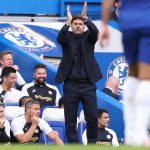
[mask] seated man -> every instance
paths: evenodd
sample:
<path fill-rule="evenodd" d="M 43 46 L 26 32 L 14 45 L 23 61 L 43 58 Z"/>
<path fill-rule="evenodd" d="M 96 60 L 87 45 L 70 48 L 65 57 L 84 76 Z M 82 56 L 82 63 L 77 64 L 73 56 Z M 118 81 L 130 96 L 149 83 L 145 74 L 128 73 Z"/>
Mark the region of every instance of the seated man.
<path fill-rule="evenodd" d="M 46 71 L 46 66 L 43 64 L 37 64 L 36 66 L 35 64 L 34 71 L 34 81 L 30 83 L 24 85 L 22 89 L 22 91 L 26 92 L 31 98 L 40 102 L 40 105 L 41 107 L 46 106 L 58 106 L 58 102 L 61 96 L 57 87 L 46 83 L 47 74 Z"/>
<path fill-rule="evenodd" d="M 8 121 L 8 120 L 5 119 L 4 108 L 3 104 L 0 104 L 0 143 L 6 143 L 10 142 L 10 125 Z"/>
<path fill-rule="evenodd" d="M 12 67 L 8 66 L 8 67 L 3 68 L 1 78 L 2 76 L 2 82 L 0 86 L 0 103 L 7 103 L 9 102 L 14 103 L 12 102 L 18 103 L 19 99 L 26 94 L 14 88 L 16 83 L 16 78 L 17 78 L 16 74 L 16 70 Z"/>
<path fill-rule="evenodd" d="M 11 132 L 12 142 L 16 142 L 18 141 L 20 143 L 29 143 L 27 142 L 35 143 L 39 142 L 40 134 L 43 132 L 51 139 L 57 144 L 59 145 L 63 145 L 63 143 L 59 137 L 57 132 L 52 130 L 52 129 L 48 124 L 47 122 L 39 118 L 40 112 L 40 105 L 38 101 L 34 100 L 29 100 L 25 105 L 25 114 L 18 117 L 13 120 L 11 126 Z"/>
<path fill-rule="evenodd" d="M 18 66 L 13 64 L 13 56 L 11 52 L 9 51 L 3 51 L 1 52 L 0 53 L 0 65 L 1 63 L 0 72 L 0 77 L 1 75 L 2 69 L 7 66 L 10 66 L 14 68 L 15 70 L 16 68 L 16 73 L 17 77 L 16 82 L 19 86 L 22 86 L 26 83 L 20 73 L 18 72 L 19 68 Z"/>
<path fill-rule="evenodd" d="M 104 145 L 108 145 L 119 146 L 118 140 L 115 132 L 111 129 L 107 128 L 108 127 L 109 119 L 109 115 L 107 110 L 103 109 L 98 109 L 98 133 L 97 140 L 96 144 Z M 83 143 L 84 144 L 86 145 L 87 144 L 86 133 L 86 129 L 83 134 L 83 139 L 82 137 Z"/>
<path fill-rule="evenodd" d="M 110 77 L 109 77 L 105 83 L 105 87 L 102 91 L 112 97 L 116 99 L 117 100 L 119 100 L 119 96 L 116 94 L 119 86 L 119 81 L 117 77 L 113 76 L 112 76 Z"/>

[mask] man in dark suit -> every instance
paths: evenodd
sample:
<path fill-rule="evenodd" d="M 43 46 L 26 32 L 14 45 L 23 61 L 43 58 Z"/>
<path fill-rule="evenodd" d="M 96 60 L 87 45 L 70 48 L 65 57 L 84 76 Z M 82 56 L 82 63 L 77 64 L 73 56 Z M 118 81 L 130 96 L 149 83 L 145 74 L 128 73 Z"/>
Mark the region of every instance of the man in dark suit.
<path fill-rule="evenodd" d="M 102 78 L 102 75 L 94 57 L 94 46 L 98 38 L 98 30 L 94 24 L 89 20 L 87 19 L 86 12 L 87 6 L 87 2 L 85 2 L 83 8 L 81 15 L 77 15 L 72 18 L 69 5 L 67 8 L 67 21 L 60 31 L 58 35 L 57 41 L 62 47 L 63 53 L 63 57 L 58 70 L 56 78 L 56 83 L 60 83 L 64 81 L 63 89 L 64 95 L 64 106 L 65 116 L 66 134 L 68 143 L 77 143 L 76 121 L 77 123 L 77 113 L 79 102 L 81 101 L 83 106 L 86 122 L 87 120 L 87 134 L 88 142 L 91 143 L 96 141 L 97 131 L 97 116 L 98 118 L 97 110 L 96 91 L 96 87 L 95 82 Z M 88 30 L 84 32 L 85 25 L 87 26 Z M 71 25 L 72 33 L 68 30 Z"/>
<path fill-rule="evenodd" d="M 119 96 L 116 94 L 119 86 L 119 81 L 117 77 L 113 76 L 112 76 L 110 77 L 109 77 L 105 83 L 105 87 L 102 91 L 112 97 L 116 99 L 117 100 L 119 100 Z"/>

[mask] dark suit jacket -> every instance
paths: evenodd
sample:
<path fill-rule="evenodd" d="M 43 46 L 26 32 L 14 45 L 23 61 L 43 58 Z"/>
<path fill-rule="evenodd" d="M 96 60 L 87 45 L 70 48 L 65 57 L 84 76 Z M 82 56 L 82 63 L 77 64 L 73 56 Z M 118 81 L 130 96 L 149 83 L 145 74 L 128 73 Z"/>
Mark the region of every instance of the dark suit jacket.
<path fill-rule="evenodd" d="M 89 20 L 87 20 L 86 24 L 88 28 L 89 29 L 85 32 L 83 34 L 81 41 L 81 47 L 84 61 L 85 67 L 89 80 L 93 83 L 94 83 L 99 80 L 102 76 L 101 72 L 97 63 L 94 56 L 94 47 L 96 42 L 98 38 L 98 30 L 94 24 Z M 72 32 L 68 31 L 69 28 L 70 27 L 65 24 L 61 30 L 60 31 L 57 38 L 58 43 L 62 46 L 63 53 L 63 57 L 59 66 L 56 77 L 56 83 L 60 83 L 64 81 L 68 76 L 71 69 L 72 64 L 74 57 L 74 52 L 76 48 L 76 44 L 74 38 L 76 37 L 74 37 Z"/>
<path fill-rule="evenodd" d="M 102 91 L 112 97 L 116 99 L 117 100 L 119 100 L 119 96 L 115 93 L 114 93 L 108 88 L 104 88 Z"/>

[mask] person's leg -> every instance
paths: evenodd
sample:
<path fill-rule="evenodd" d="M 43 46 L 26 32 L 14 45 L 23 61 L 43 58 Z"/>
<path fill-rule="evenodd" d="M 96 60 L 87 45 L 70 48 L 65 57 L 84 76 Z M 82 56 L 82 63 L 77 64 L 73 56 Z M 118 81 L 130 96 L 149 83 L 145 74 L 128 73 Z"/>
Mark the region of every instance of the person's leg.
<path fill-rule="evenodd" d="M 135 142 L 134 146 L 135 145 L 150 145 L 150 138 L 148 134 L 148 129 L 150 114 L 150 78 L 147 78 L 147 80 L 143 73 L 140 74 L 144 77 L 143 80 L 140 76 L 140 79 L 136 94 L 135 93 L 136 109 L 136 119 L 135 123 L 136 123 L 134 136 Z M 149 68 L 146 64 L 144 68 L 150 71 L 150 66 L 149 64 Z M 142 70 L 144 69 L 139 67 L 139 72 L 141 72 L 142 71 L 144 73 Z M 143 64 L 142 66 L 144 66 Z"/>
<path fill-rule="evenodd" d="M 138 40 L 137 36 L 139 36 L 134 31 L 132 32 L 128 31 L 130 32 L 125 31 L 124 33 L 123 31 L 123 41 L 125 54 L 127 61 L 130 65 L 129 66 L 129 75 L 126 80 L 125 83 L 123 94 L 124 108 L 124 116 L 125 128 L 124 132 L 125 136 L 125 144 L 129 145 L 133 145 L 133 143 L 134 139 L 133 134 L 135 127 L 136 114 L 135 107 L 136 102 L 135 101 L 135 93 L 136 93 L 139 82 L 138 77 L 137 79 L 138 69 L 137 58 L 138 52 L 138 48 L 137 44 L 139 40 Z"/>
<path fill-rule="evenodd" d="M 81 86 L 81 99 L 83 107 L 85 118 L 85 119 L 87 122 L 87 137 L 88 143 L 96 143 L 97 136 L 98 120 L 97 106 L 96 93 L 96 88 L 95 84 L 88 82 L 87 83 L 83 83 Z"/>
<path fill-rule="evenodd" d="M 149 93 L 150 87 L 150 50 L 149 52 L 150 46 L 150 29 L 143 29 L 141 35 L 141 39 L 139 45 L 139 52 L 138 61 L 139 59 L 138 68 L 138 74 L 139 84 L 137 89 L 136 98 L 135 96 L 136 104 L 136 111 L 137 115 L 136 119 L 135 136 L 136 141 L 135 145 L 150 145 L 150 138 L 148 134 L 148 129 L 150 114 L 150 91 Z M 137 135 L 138 132 L 138 137 Z"/>
<path fill-rule="evenodd" d="M 125 130 L 124 132 L 125 136 L 125 143 L 128 145 L 133 145 L 134 141 L 134 133 L 133 135 L 135 127 L 136 112 L 135 107 L 136 103 L 135 98 L 135 93 L 137 92 L 137 88 L 139 83 L 139 81 L 136 77 L 132 76 L 130 76 L 126 79 L 125 83 L 123 96 L 124 104 L 124 114 Z"/>
<path fill-rule="evenodd" d="M 63 87 L 64 95 L 64 108 L 65 118 L 65 122 L 66 134 L 68 143 L 76 143 L 78 142 L 77 135 L 76 127 L 77 121 L 77 113 L 79 102 L 78 85 L 79 84 L 70 81 L 66 81 L 68 82 L 65 82 Z"/>
<path fill-rule="evenodd" d="M 150 85 L 150 50 L 149 52 L 150 46 L 150 29 L 145 29 L 147 28 L 143 29 L 142 28 L 139 45 L 139 50 L 138 61 L 139 59 L 138 68 L 138 74 L 139 84 L 137 88 L 137 92 L 135 97 L 136 105 L 136 118 L 135 135 L 135 145 L 150 145 L 150 138 L 148 135 L 148 128 L 150 113 L 150 91 L 149 93 Z"/>
<path fill-rule="evenodd" d="M 125 133 L 127 144 L 138 145 L 150 145 L 150 140 L 148 136 L 148 126 L 150 114 L 150 108 L 149 110 L 150 104 L 150 96 L 149 92 L 150 86 L 150 50 L 149 52 L 150 46 L 150 31 L 149 29 L 140 30 L 140 36 L 138 35 L 137 34 L 135 38 L 131 37 L 135 40 L 138 36 L 137 46 L 138 44 L 136 59 L 137 57 L 137 60 L 136 67 L 130 67 L 130 70 L 129 79 L 133 74 L 136 78 L 136 82 L 137 83 L 133 82 L 132 86 L 131 85 L 131 81 L 128 85 L 129 89 L 129 86 L 134 87 L 132 90 L 132 94 L 131 92 L 128 93 L 126 89 L 124 94 L 129 96 L 123 96 L 127 99 L 127 103 L 131 102 L 132 99 L 133 103 L 133 105 L 131 108 L 130 106 L 125 104 L 125 109 L 124 111 L 126 116 L 129 116 L 130 114 L 134 114 L 132 122 L 134 122 L 133 130 L 130 129 L 130 133 L 132 130 L 132 139 L 130 140 L 127 134 L 127 132 Z M 130 117 L 128 121 L 126 117 L 126 119 L 125 126 L 129 125 L 131 119 Z M 133 95 L 134 96 L 130 99 L 129 95 Z M 129 109 L 133 111 L 129 114 L 130 111 L 126 111 Z M 131 40 L 130 38 L 127 40 Z M 127 45 L 130 46 L 132 45 Z M 131 66 L 132 62 L 130 65 Z"/>

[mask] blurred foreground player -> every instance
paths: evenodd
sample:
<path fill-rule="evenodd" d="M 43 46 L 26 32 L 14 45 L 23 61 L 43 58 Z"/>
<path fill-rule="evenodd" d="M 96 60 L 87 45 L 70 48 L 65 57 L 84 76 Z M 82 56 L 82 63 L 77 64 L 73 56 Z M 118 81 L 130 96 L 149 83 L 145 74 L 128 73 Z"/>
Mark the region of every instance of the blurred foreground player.
<path fill-rule="evenodd" d="M 150 146 L 150 139 L 147 132 L 148 124 L 150 113 L 150 91 L 149 93 L 150 85 L 150 45 L 150 21 L 149 23 L 150 15 L 150 10 L 149 8 L 150 4 L 150 0 L 142 0 L 138 1 L 134 0 L 130 1 L 131 0 L 122 0 L 121 4 L 120 13 L 120 25 L 122 30 L 123 36 L 123 42 L 125 55 L 129 65 L 129 76 L 126 81 L 124 92 L 124 108 L 125 130 L 125 140 L 126 144 L 139 146 L 137 145 Z M 100 30 L 100 41 L 102 47 L 106 44 L 109 37 L 108 28 L 107 24 L 109 17 L 114 1 L 115 0 L 104 0 L 103 4 L 102 21 L 102 26 Z"/>

